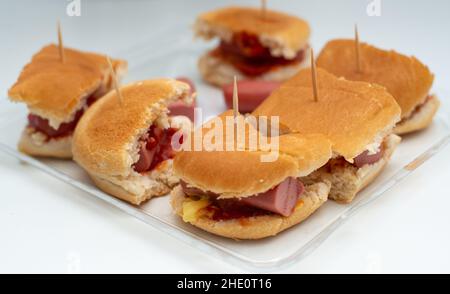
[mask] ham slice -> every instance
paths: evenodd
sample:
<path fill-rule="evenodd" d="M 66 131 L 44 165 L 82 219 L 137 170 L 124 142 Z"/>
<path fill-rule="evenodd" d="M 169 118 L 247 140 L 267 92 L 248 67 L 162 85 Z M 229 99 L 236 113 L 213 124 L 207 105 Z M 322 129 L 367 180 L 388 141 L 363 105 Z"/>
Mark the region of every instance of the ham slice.
<path fill-rule="evenodd" d="M 369 151 L 366 151 L 354 158 L 354 162 L 353 165 L 357 167 L 358 168 L 360 168 L 367 164 L 373 164 L 377 162 L 382 158 L 384 154 L 384 150 L 383 146 L 381 146 L 379 152 L 374 154 L 369 155 Z"/>
<path fill-rule="evenodd" d="M 140 145 L 139 156 L 139 160 L 135 163 L 134 168 L 134 170 L 140 173 L 149 170 L 153 160 L 156 150 L 156 148 L 148 149 L 146 147 L 147 142 L 141 142 Z"/>
<path fill-rule="evenodd" d="M 76 112 L 72 121 L 60 124 L 59 129 L 55 129 L 49 124 L 49 120 L 34 114 L 28 114 L 28 125 L 38 131 L 45 134 L 48 138 L 56 138 L 68 136 L 72 134 L 78 122 L 85 111 L 85 108 L 81 108 Z M 97 99 L 99 97 L 93 94 L 86 99 L 86 106 L 90 107 Z"/>
<path fill-rule="evenodd" d="M 212 192 L 203 191 L 203 190 L 190 186 L 185 182 L 181 180 L 180 183 L 182 189 L 185 194 L 189 196 L 206 196 L 215 198 L 219 197 L 219 195 Z"/>
<path fill-rule="evenodd" d="M 139 144 L 139 158 L 137 162 L 132 166 L 134 170 L 139 173 L 143 173 L 151 170 L 157 166 L 161 162 L 174 157 L 174 152 L 171 146 L 171 141 L 172 137 L 178 130 L 173 128 L 166 129 L 162 129 L 153 125 L 152 125 L 147 133 L 140 139 Z"/>
<path fill-rule="evenodd" d="M 72 134 L 79 120 L 84 113 L 84 109 L 81 109 L 75 113 L 74 119 L 71 122 L 63 123 L 55 130 L 52 126 L 51 127 L 48 120 L 37 115 L 31 114 L 28 115 L 28 125 L 38 131 L 45 134 L 50 138 L 55 138 L 67 136 Z"/>
<path fill-rule="evenodd" d="M 251 112 L 257 108 L 274 90 L 278 88 L 282 83 L 273 81 L 249 80 L 242 80 L 237 82 L 237 84 L 239 91 L 239 110 L 245 113 Z M 233 105 L 233 93 L 234 83 L 223 85 L 222 89 L 225 102 L 228 109 L 232 109 Z"/>
<path fill-rule="evenodd" d="M 305 57 L 305 50 L 299 50 L 293 59 L 287 59 L 281 56 L 272 56 L 272 55 L 269 49 L 261 44 L 257 35 L 242 32 L 233 35 L 231 42 L 221 41 L 217 48 L 212 51 L 211 55 L 233 65 L 235 67 L 242 73 L 247 76 L 256 78 L 257 77 L 279 67 L 296 64 L 300 63 Z"/>
<path fill-rule="evenodd" d="M 194 115 L 195 103 L 193 103 L 189 105 L 185 103 L 182 101 L 178 101 L 171 103 L 168 108 L 171 116 L 185 116 L 189 118 L 193 123 L 194 120 Z"/>
<path fill-rule="evenodd" d="M 288 178 L 275 187 L 266 192 L 240 199 L 234 199 L 218 200 L 222 207 L 226 204 L 227 210 L 229 210 L 235 207 L 242 209 L 242 205 L 253 207 L 285 216 L 291 215 L 300 196 L 304 191 L 304 187 L 302 183 L 295 178 Z M 216 198 L 220 195 L 210 192 L 206 192 L 193 187 L 188 187 L 186 183 L 181 180 L 181 186 L 185 194 L 191 196 L 206 196 Z"/>
<path fill-rule="evenodd" d="M 240 201 L 246 204 L 275 213 L 285 216 L 291 215 L 300 195 L 304 192 L 304 187 L 301 182 L 294 178 L 288 178 L 274 188 L 264 193 L 258 194 L 254 196 L 244 198 Z"/>

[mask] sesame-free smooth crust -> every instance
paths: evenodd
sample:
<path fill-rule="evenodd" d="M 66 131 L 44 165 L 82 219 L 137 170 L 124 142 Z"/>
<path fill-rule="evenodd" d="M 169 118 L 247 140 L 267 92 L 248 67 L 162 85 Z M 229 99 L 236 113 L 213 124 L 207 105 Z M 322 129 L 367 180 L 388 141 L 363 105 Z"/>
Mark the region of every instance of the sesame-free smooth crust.
<path fill-rule="evenodd" d="M 381 139 L 391 131 L 395 124 L 400 118 L 400 109 L 394 98 L 381 86 L 364 82 L 353 82 L 335 76 L 318 67 L 317 72 L 318 94 L 318 102 L 314 101 L 310 69 L 301 70 L 298 74 L 283 84 L 268 97 L 252 114 L 256 116 L 262 115 L 269 116 L 275 115 L 280 116 L 280 122 L 292 129 L 302 134 L 312 134 L 317 133 L 322 134 L 329 138 L 332 143 L 334 152 L 350 161 L 365 150 L 377 136 Z"/>
<path fill-rule="evenodd" d="M 338 39 L 328 42 L 320 54 L 317 60 L 317 65 L 339 77 L 344 77 L 349 80 L 358 81 L 363 81 L 378 84 L 387 88 L 388 92 L 394 97 L 401 108 L 402 112 L 402 118 L 408 117 L 417 105 L 422 104 L 428 95 L 434 79 L 434 76 L 427 67 L 414 57 L 410 57 L 391 50 L 383 50 L 364 43 L 360 43 L 360 52 L 361 72 L 356 71 L 355 45 L 353 40 Z"/>
<path fill-rule="evenodd" d="M 331 143 L 325 136 L 316 134 L 302 135 L 294 133 L 289 133 L 278 136 L 279 142 L 278 156 L 275 161 L 262 162 L 262 155 L 267 155 L 271 152 L 263 149 L 259 144 L 255 150 L 251 150 L 247 147 L 241 151 L 211 151 L 206 150 L 194 151 L 180 151 L 174 159 L 174 174 L 193 187 L 219 194 L 221 198 L 237 198 L 250 196 L 267 191 L 280 183 L 289 177 L 297 177 L 306 175 L 326 164 L 331 157 Z M 218 117 L 224 121 L 227 116 L 233 117 L 232 111 L 227 111 Z M 206 123 L 203 127 L 203 134 L 207 133 Z M 249 139 L 249 133 L 246 128 L 246 138 Z M 223 149 L 226 150 L 226 143 L 224 143 Z M 223 142 L 227 141 L 225 137 Z"/>
<path fill-rule="evenodd" d="M 74 113 L 83 105 L 79 103 L 101 87 L 108 87 L 110 75 L 106 57 L 99 54 L 87 53 L 72 49 L 64 48 L 65 59 L 64 63 L 61 61 L 57 45 L 52 44 L 41 49 L 23 69 L 17 81 L 10 89 L 8 93 L 9 97 L 13 101 L 26 103 L 30 111 L 43 117 L 59 123 L 70 121 Z M 113 66 L 120 71 L 125 71 L 126 66 L 126 62 L 121 60 L 113 60 Z"/>
<path fill-rule="evenodd" d="M 137 155 L 137 141 L 139 137 L 145 134 L 154 121 L 162 115 L 167 115 L 167 105 L 173 101 L 187 99 L 189 95 L 189 84 L 169 79 L 160 79 L 137 82 L 125 86 L 120 89 L 123 99 L 122 104 L 115 91 L 111 91 L 104 97 L 89 108 L 80 120 L 74 133 L 73 148 L 74 159 L 90 173 L 102 177 L 112 177 L 116 176 L 127 177 L 132 171 L 132 165 Z"/>

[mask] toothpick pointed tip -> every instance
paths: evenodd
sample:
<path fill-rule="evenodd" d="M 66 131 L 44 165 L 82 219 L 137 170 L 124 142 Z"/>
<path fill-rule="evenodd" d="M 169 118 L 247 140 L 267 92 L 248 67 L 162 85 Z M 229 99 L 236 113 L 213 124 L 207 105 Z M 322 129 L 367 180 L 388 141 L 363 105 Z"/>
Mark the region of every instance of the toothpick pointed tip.
<path fill-rule="evenodd" d="M 355 52 L 356 72 L 361 72 L 361 62 L 360 51 L 360 47 L 359 34 L 357 24 L 355 24 L 355 32 L 354 30 L 355 36 L 354 35 L 355 45 Z"/>
<path fill-rule="evenodd" d="M 110 68 L 111 71 L 113 69 L 111 60 L 109 56 L 105 55 L 105 57 L 107 61 Z"/>
<path fill-rule="evenodd" d="M 315 61 L 313 48 L 310 48 L 310 55 L 311 69 L 312 81 L 313 93 L 314 101 L 317 102 L 318 102 L 318 96 L 317 79 L 316 66 Z"/>
<path fill-rule="evenodd" d="M 65 57 L 63 43 L 62 35 L 61 30 L 61 25 L 59 19 L 57 22 L 57 28 L 58 42 L 58 46 L 60 58 L 62 63 L 66 62 L 65 61 Z"/>
<path fill-rule="evenodd" d="M 113 85 L 115 89 L 117 98 L 118 98 L 120 105 L 123 106 L 123 97 L 121 91 L 120 91 L 118 82 L 116 74 L 114 70 L 112 62 L 109 56 L 105 56 L 107 61 L 112 78 Z"/>
<path fill-rule="evenodd" d="M 233 113 L 235 118 L 237 118 L 239 114 L 239 102 L 238 91 L 237 82 L 237 78 L 238 77 L 234 76 L 233 91 Z"/>
<path fill-rule="evenodd" d="M 260 1 L 261 7 L 261 12 L 263 20 L 267 19 L 266 18 L 267 10 L 267 2 L 266 0 L 262 0 Z"/>

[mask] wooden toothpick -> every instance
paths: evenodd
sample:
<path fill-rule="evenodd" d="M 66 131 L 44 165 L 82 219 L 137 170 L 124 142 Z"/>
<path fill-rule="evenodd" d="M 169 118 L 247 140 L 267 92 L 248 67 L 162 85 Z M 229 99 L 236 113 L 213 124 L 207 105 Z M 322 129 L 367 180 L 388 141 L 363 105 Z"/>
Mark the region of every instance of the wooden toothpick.
<path fill-rule="evenodd" d="M 261 12 L 263 20 L 267 19 L 266 18 L 267 10 L 267 1 L 265 0 L 261 0 Z"/>
<path fill-rule="evenodd" d="M 234 78 L 233 95 L 233 112 L 235 120 L 236 120 L 237 116 L 238 118 L 239 112 L 239 102 L 237 84 L 237 79 L 235 75 Z"/>
<path fill-rule="evenodd" d="M 314 100 L 316 102 L 318 102 L 318 94 L 317 81 L 316 66 L 314 57 L 314 53 L 312 48 L 310 48 L 311 67 L 312 81 L 313 90 Z"/>
<path fill-rule="evenodd" d="M 356 23 L 355 26 L 355 50 L 356 66 L 356 70 L 359 74 L 361 71 L 361 65 L 360 50 L 360 46 L 358 28 Z"/>
<path fill-rule="evenodd" d="M 60 21 L 58 21 L 57 26 L 58 41 L 59 53 L 62 64 L 63 63 L 65 62 L 65 56 L 64 52 L 63 41 L 62 37 Z"/>
<path fill-rule="evenodd" d="M 112 62 L 108 56 L 106 56 L 109 67 L 111 73 L 113 85 L 115 89 L 116 93 L 117 96 L 121 105 L 123 105 L 123 98 L 119 88 L 117 77 L 113 68 Z"/>

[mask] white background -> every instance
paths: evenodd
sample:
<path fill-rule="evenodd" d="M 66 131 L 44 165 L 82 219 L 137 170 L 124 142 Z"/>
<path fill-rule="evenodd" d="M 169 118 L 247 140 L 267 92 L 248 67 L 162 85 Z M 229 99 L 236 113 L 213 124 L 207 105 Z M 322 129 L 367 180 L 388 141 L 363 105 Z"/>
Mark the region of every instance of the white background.
<path fill-rule="evenodd" d="M 0 272 L 27 273 L 71 272 L 94 273 L 233 273 L 241 270 L 197 251 L 96 199 L 6 155 L 0 153 Z M 450 178 L 450 147 L 448 146 L 393 189 L 351 218 L 315 251 L 304 260 L 280 272 L 303 273 L 419 273 L 450 273 L 450 193 L 448 189 Z M 260 1 L 209 1 L 205 0 L 175 1 L 81 1 L 81 17 L 70 17 L 65 14 L 68 1 L 2 1 L 0 3 L 0 59 L 0 89 L 4 100 L 8 88 L 15 80 L 23 65 L 45 44 L 56 41 L 55 23 L 58 18 L 62 21 L 65 45 L 88 50 L 109 53 L 120 52 L 152 38 L 152 34 L 178 29 L 190 34 L 189 27 L 199 12 L 233 3 L 246 3 L 257 6 Z M 450 1 L 419 1 L 381 0 L 381 17 L 370 17 L 365 13 L 369 0 L 317 1 L 268 1 L 268 6 L 302 16 L 310 22 L 312 29 L 312 45 L 318 51 L 329 38 L 352 36 L 354 23 L 358 23 L 362 40 L 384 47 L 415 55 L 430 67 L 436 75 L 435 89 L 449 89 L 450 61 L 449 17 Z M 448 106 L 447 96 L 440 99 Z"/>

